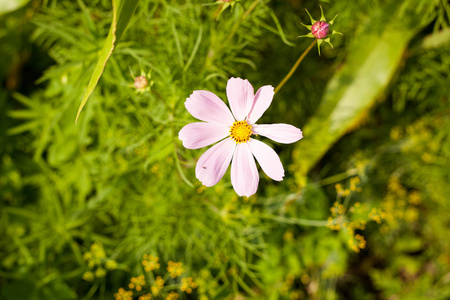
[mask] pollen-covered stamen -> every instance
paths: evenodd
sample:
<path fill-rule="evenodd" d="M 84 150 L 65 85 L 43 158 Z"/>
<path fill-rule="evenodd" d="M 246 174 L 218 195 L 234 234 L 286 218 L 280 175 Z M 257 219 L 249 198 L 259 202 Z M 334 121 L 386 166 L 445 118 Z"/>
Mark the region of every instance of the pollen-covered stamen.
<path fill-rule="evenodd" d="M 237 144 L 248 142 L 252 133 L 252 126 L 247 123 L 247 121 L 235 121 L 230 129 L 230 136 Z"/>

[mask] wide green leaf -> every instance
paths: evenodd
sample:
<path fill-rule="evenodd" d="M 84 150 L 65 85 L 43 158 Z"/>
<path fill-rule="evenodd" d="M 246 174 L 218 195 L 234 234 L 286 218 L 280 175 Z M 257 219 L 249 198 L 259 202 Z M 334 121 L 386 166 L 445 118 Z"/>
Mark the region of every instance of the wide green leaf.
<path fill-rule="evenodd" d="M 31 1 L 29 0 L 0 0 L 0 15 L 8 13 L 16 10 L 20 8 L 29 2 Z"/>
<path fill-rule="evenodd" d="M 316 113 L 303 128 L 304 139 L 298 143 L 294 152 L 295 169 L 301 181 L 307 173 L 332 146 L 336 141 L 353 128 L 365 117 L 367 112 L 382 95 L 403 58 L 403 54 L 413 36 L 426 25 L 422 20 L 422 14 L 418 8 L 420 0 L 404 1 L 394 1 L 381 7 L 356 35 L 345 63 L 329 82 L 323 96 L 322 102 Z"/>
<path fill-rule="evenodd" d="M 108 60 L 121 38 L 133 14 L 139 0 L 113 0 L 113 18 L 109 33 L 102 49 L 97 63 L 95 67 L 87 88 L 84 94 L 76 116 L 76 123 L 82 110 L 97 84 L 102 74 Z"/>

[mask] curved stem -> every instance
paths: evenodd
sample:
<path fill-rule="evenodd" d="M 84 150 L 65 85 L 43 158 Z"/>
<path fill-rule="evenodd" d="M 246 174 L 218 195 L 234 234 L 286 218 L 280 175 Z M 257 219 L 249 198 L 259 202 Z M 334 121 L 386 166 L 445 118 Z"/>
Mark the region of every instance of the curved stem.
<path fill-rule="evenodd" d="M 301 55 L 289 72 L 278 85 L 275 89 L 275 93 L 277 93 L 289 79 L 293 74 L 300 64 L 304 58 L 313 47 L 316 43 L 317 41 L 315 38 L 314 40 L 310 45 Z"/>

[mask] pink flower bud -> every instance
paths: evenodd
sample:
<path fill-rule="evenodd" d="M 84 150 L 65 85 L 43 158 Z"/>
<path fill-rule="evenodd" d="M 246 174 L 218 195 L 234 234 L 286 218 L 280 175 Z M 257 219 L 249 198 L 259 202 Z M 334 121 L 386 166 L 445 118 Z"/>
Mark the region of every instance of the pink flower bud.
<path fill-rule="evenodd" d="M 315 38 L 319 39 L 323 39 L 328 35 L 329 31 L 329 23 L 327 23 L 323 21 L 318 21 L 314 23 L 311 28 L 311 32 Z"/>
<path fill-rule="evenodd" d="M 134 84 L 137 89 L 145 89 L 148 85 L 148 79 L 146 77 L 142 76 L 137 76 L 135 79 Z"/>

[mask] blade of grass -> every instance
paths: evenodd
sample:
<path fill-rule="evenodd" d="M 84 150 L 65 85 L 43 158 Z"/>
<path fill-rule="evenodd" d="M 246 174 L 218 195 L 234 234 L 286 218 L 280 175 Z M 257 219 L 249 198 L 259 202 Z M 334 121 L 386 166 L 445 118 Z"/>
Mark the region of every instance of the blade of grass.
<path fill-rule="evenodd" d="M 89 97 L 95 88 L 102 74 L 108 60 L 121 38 L 133 14 L 139 0 L 113 0 L 113 19 L 108 36 L 107 37 L 103 48 L 100 53 L 100 56 L 83 97 L 77 113 L 75 123 L 77 123 L 79 116 Z"/>

